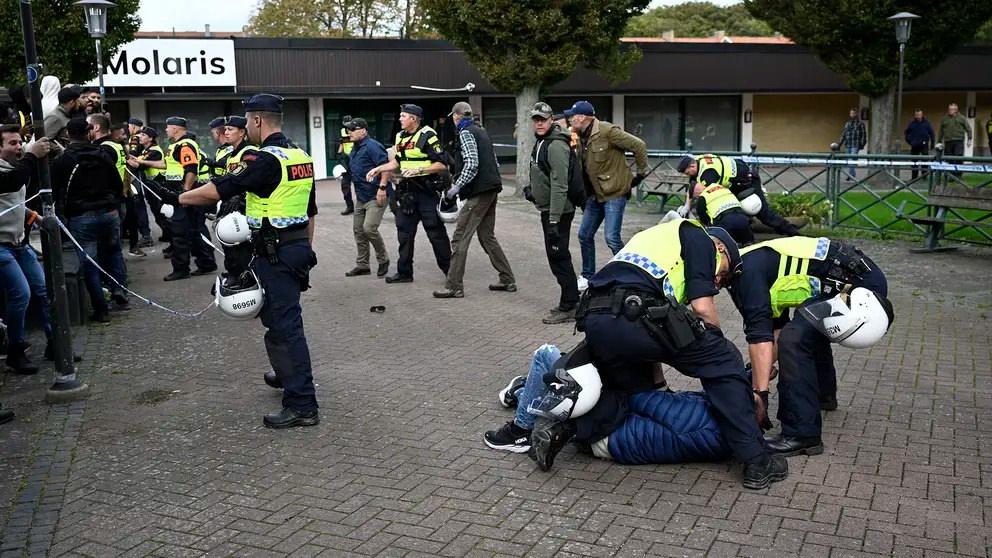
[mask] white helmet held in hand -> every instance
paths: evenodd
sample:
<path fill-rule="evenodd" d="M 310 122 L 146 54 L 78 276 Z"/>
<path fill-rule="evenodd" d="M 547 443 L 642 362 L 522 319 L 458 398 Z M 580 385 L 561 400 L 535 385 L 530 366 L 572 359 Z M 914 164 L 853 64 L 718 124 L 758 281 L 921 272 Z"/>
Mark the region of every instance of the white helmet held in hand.
<path fill-rule="evenodd" d="M 755 216 L 762 210 L 762 203 L 761 199 L 753 189 L 748 189 L 741 192 L 738 196 L 743 212 L 749 216 Z"/>
<path fill-rule="evenodd" d="M 174 206 L 170 204 L 163 204 L 160 208 L 160 212 L 165 218 L 170 219 L 174 216 Z"/>
<path fill-rule="evenodd" d="M 554 365 L 552 373 L 546 374 L 544 379 L 550 389 L 546 394 L 530 403 L 527 410 L 529 413 L 556 421 L 562 421 L 581 416 L 589 412 L 599 400 L 602 390 L 602 382 L 596 366 L 592 362 L 590 354 L 584 340 L 570 352 L 562 356 Z"/>
<path fill-rule="evenodd" d="M 835 297 L 803 307 L 799 314 L 811 323 L 833 342 L 849 348 L 867 348 L 878 342 L 886 333 L 894 318 L 893 307 L 886 298 L 866 288 L 856 287 L 849 293 L 841 293 Z"/>
<path fill-rule="evenodd" d="M 453 223 L 457 221 L 460 211 L 465 204 L 465 201 L 460 199 L 457 200 L 448 198 L 442 195 L 442 198 L 439 202 L 437 209 L 441 221 L 447 223 Z"/>
<path fill-rule="evenodd" d="M 246 217 L 240 212 L 236 211 L 227 214 L 218 220 L 215 225 L 214 231 L 219 241 L 223 246 L 230 247 L 246 242 L 250 239 L 250 231 Z"/>
<path fill-rule="evenodd" d="M 247 320 L 254 319 L 260 311 L 264 303 L 264 290 L 261 286 L 253 270 L 249 270 L 236 281 L 224 280 L 219 276 L 215 279 L 215 303 L 222 313 L 232 318 L 240 320 Z"/>
<path fill-rule="evenodd" d="M 339 179 L 347 172 L 344 166 L 340 164 L 338 164 L 333 167 L 332 171 L 332 175 L 334 179 Z"/>

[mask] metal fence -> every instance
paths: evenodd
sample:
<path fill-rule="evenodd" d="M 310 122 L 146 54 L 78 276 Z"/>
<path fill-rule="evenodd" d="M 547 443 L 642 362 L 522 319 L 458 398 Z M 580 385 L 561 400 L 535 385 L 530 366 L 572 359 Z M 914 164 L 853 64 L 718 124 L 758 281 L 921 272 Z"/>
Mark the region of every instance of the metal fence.
<path fill-rule="evenodd" d="M 910 215 L 931 215 L 935 209 L 927 205 L 928 195 L 937 184 L 955 184 L 975 188 L 992 188 L 992 158 L 964 157 L 927 157 L 903 155 L 866 155 L 834 153 L 788 153 L 714 152 L 714 154 L 742 159 L 757 171 L 768 194 L 800 195 L 811 213 L 825 217 L 823 225 L 832 228 L 850 228 L 886 234 L 925 236 L 929 229 L 905 219 Z M 686 153 L 675 151 L 649 151 L 651 172 L 637 193 L 637 202 L 648 203 L 647 196 L 652 194 L 660 198 L 660 209 L 685 203 L 685 178 L 675 170 L 678 160 Z M 947 225 L 942 236 L 954 240 L 992 244 L 992 235 L 986 227 L 966 225 Z M 946 216 L 958 220 L 992 224 L 992 211 L 947 209 Z"/>

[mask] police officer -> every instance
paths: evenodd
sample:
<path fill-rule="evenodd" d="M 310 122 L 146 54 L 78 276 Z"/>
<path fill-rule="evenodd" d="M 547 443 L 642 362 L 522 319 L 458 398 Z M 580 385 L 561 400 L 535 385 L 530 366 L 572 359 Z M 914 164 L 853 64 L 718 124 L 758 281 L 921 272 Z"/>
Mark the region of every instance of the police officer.
<path fill-rule="evenodd" d="M 729 188 L 738 197 L 747 190 L 752 189 L 754 194 L 759 196 L 762 206 L 760 211 L 756 216 L 759 220 L 780 234 L 787 236 L 794 236 L 799 234 L 798 228 L 775 212 L 768 203 L 764 195 L 759 174 L 751 171 L 745 160 L 708 154 L 695 157 L 688 155 L 681 158 L 677 165 L 677 170 L 704 186 L 718 185 Z"/>
<path fill-rule="evenodd" d="M 892 320 L 891 304 L 887 302 L 887 279 L 876 264 L 859 250 L 848 244 L 827 239 L 796 236 L 758 243 L 742 251 L 742 273 L 732 281 L 729 291 L 744 320 L 744 327 L 752 368 L 752 378 L 754 391 L 767 403 L 770 378 L 777 338 L 779 402 L 778 417 L 782 423 L 782 435 L 769 440 L 769 449 L 786 456 L 800 454 L 815 455 L 823 452 L 820 411 L 837 409 L 837 380 L 829 338 L 816 328 L 816 324 L 802 316 L 805 310 L 838 294 L 858 287 L 870 290 L 886 312 L 883 334 Z M 789 308 L 796 308 L 796 316 L 789 320 Z"/>
<path fill-rule="evenodd" d="M 184 204 L 205 205 L 243 195 L 246 201 L 246 216 L 252 231 L 252 242 L 255 247 L 254 271 L 265 293 L 265 301 L 259 317 L 266 328 L 265 345 L 276 380 L 283 389 L 282 410 L 263 416 L 264 425 L 271 428 L 286 428 L 319 424 L 318 408 L 312 376 L 310 355 L 303 326 L 300 292 L 309 288 L 309 273 L 316 261 L 311 246 L 313 217 L 316 213 L 312 158 L 281 133 L 282 119 L 282 97 L 262 92 L 245 101 L 248 138 L 254 143 L 260 143 L 260 150 L 242 153 L 240 161 L 223 177 L 181 195 L 179 201 Z"/>
<path fill-rule="evenodd" d="M 750 226 L 750 220 L 743 210 L 740 202 L 731 190 L 717 184 L 706 186 L 697 182 L 692 193 L 695 199 L 695 212 L 701 222 L 706 226 L 717 226 L 727 231 L 740 246 L 747 246 L 755 241 Z"/>
<path fill-rule="evenodd" d="M 135 208 L 138 213 L 139 228 L 144 236 L 140 246 L 153 246 L 145 206 L 145 201 L 151 210 L 155 220 L 162 232 L 161 241 L 170 242 L 171 238 L 168 220 L 160 213 L 162 202 L 154 195 L 146 196 L 146 187 L 156 193 L 160 192 L 164 177 L 164 171 L 166 167 L 164 150 L 157 144 L 158 132 L 152 127 L 143 127 L 134 134 L 138 143 L 137 155 L 132 154 L 128 158 L 128 166 L 135 170 L 143 187 L 138 188 L 139 192 L 137 198 L 141 202 L 135 204 Z"/>
<path fill-rule="evenodd" d="M 219 116 L 210 121 L 209 125 L 212 138 L 217 146 L 213 160 L 205 159 L 205 162 L 209 168 L 210 178 L 215 178 L 221 176 L 225 173 L 225 166 L 222 160 L 226 158 L 231 149 L 231 147 L 227 141 L 225 132 L 227 117 Z"/>
<path fill-rule="evenodd" d="M 225 143 L 229 146 L 223 156 L 218 160 L 218 164 L 225 166 L 223 174 L 238 169 L 242 162 L 244 155 L 256 152 L 258 148 L 249 142 L 247 130 L 247 119 L 243 116 L 234 115 L 226 117 L 224 129 L 225 135 Z M 249 266 L 253 253 L 252 245 L 248 243 L 243 243 L 232 246 L 223 246 L 225 275 L 225 281 L 236 282 L 242 279 Z M 246 209 L 244 195 L 237 194 L 221 202 L 220 208 L 217 215 L 218 220 L 233 212 L 245 213 Z"/>
<path fill-rule="evenodd" d="M 714 299 L 719 287 L 727 284 L 741 267 L 737 245 L 722 228 L 705 229 L 696 221 L 677 219 L 637 233 L 591 280 L 577 310 L 577 327 L 586 333 L 586 342 L 603 380 L 603 390 L 621 394 L 653 389 L 655 364 L 661 362 L 701 381 L 727 443 L 737 460 L 744 464 L 743 485 L 750 489 L 761 489 L 788 476 L 788 465 L 783 457 L 769 455 L 756 421 L 754 400 L 739 351 L 721 332 Z M 573 434 L 577 440 L 590 442 L 602 438 L 601 425 L 618 416 L 615 399 L 601 399 L 593 410 L 576 421 L 557 422 L 543 430 L 536 427 L 531 436 L 531 455 L 542 469 L 549 467 L 554 455 Z"/>
<path fill-rule="evenodd" d="M 203 211 L 196 207 L 186 207 L 176 204 L 170 221 L 172 233 L 171 260 L 173 271 L 164 277 L 164 281 L 174 281 L 188 278 L 192 275 L 203 275 L 214 272 L 217 268 L 213 252 L 199 235 L 210 236 L 205 224 Z M 166 134 L 171 141 L 166 156 L 165 187 L 174 195 L 189 191 L 197 187 L 201 173 L 201 160 L 202 153 L 194 135 L 187 131 L 187 119 L 173 115 L 166 120 Z M 190 257 L 195 258 L 197 269 L 190 273 Z"/>
<path fill-rule="evenodd" d="M 399 120 L 401 131 L 397 133 L 395 140 L 395 157 L 389 162 L 369 170 L 366 180 L 371 181 L 384 172 L 400 171 L 401 178 L 396 190 L 396 197 L 400 210 L 396 215 L 397 234 L 399 243 L 399 257 L 396 274 L 385 278 L 387 283 L 404 283 L 413 281 L 413 265 L 414 243 L 418 222 L 422 222 L 433 249 L 438 267 L 446 276 L 449 270 L 452 253 L 447 231 L 437 212 L 441 192 L 447 188 L 445 156 L 436 133 L 431 127 L 422 124 L 424 115 L 423 108 L 413 104 L 401 105 Z"/>
<path fill-rule="evenodd" d="M 355 209 L 351 191 L 352 180 L 350 172 L 350 166 L 349 159 L 354 146 L 349 134 L 348 125 L 352 118 L 349 114 L 342 117 L 342 124 L 339 134 L 339 144 L 338 148 L 339 162 L 344 167 L 345 171 L 340 178 L 341 191 L 347 208 L 340 213 L 344 216 L 353 214 Z"/>

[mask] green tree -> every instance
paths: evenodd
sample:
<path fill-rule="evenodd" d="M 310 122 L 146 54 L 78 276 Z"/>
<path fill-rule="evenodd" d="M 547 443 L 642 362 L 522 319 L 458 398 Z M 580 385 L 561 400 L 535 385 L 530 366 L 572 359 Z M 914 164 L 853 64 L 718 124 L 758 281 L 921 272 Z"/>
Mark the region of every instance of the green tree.
<path fill-rule="evenodd" d="M 528 112 L 537 100 L 540 91 L 566 78 L 581 64 L 598 71 L 613 81 L 625 79 L 632 65 L 640 59 L 641 52 L 635 48 L 622 48 L 619 39 L 628 20 L 643 11 L 649 0 L 561 0 L 553 2 L 523 2 L 515 0 L 421 0 L 431 27 L 466 53 L 469 59 L 485 78 L 497 88 L 516 95 L 517 129 L 517 184 L 526 185 L 529 179 L 529 157 L 534 141 Z"/>
<path fill-rule="evenodd" d="M 934 68 L 962 44 L 974 38 L 978 30 L 992 15 L 992 3 L 987 0 L 960 0 L 953 2 L 932 2 L 928 0 L 879 0 L 868 2 L 861 0 L 745 0 L 745 6 L 754 16 L 762 19 L 797 43 L 808 47 L 832 70 L 842 75 L 852 89 L 871 98 L 871 121 L 869 147 L 872 152 L 889 152 L 893 136 L 895 93 L 898 76 L 898 52 L 893 23 L 885 19 L 898 12 L 908 11 L 922 17 L 912 25 L 912 34 L 905 51 L 905 79 L 912 79 Z"/>
<path fill-rule="evenodd" d="M 979 29 L 977 33 L 975 38 L 975 42 L 979 43 L 986 44 L 992 43 L 992 19 L 990 19 Z"/>
<path fill-rule="evenodd" d="M 764 22 L 752 16 L 741 3 L 728 6 L 718 6 L 710 2 L 688 2 L 674 6 L 664 6 L 653 9 L 631 19 L 626 27 L 625 34 L 629 37 L 657 37 L 668 31 L 674 31 L 675 37 L 708 37 L 720 30 L 731 36 L 770 36 L 773 30 Z"/>
<path fill-rule="evenodd" d="M 356 37 L 367 38 L 392 35 L 402 38 L 416 38 L 425 32 L 417 0 L 262 0 L 245 30 L 251 35 L 274 37 Z"/>
<path fill-rule="evenodd" d="M 39 59 L 45 75 L 54 75 L 63 83 L 84 83 L 96 77 L 97 71 L 95 45 L 85 27 L 82 8 L 73 5 L 73 0 L 45 0 L 32 2 L 32 13 Z M 21 24 L 19 0 L 0 0 L 0 49 L 7 54 L 0 58 L 0 83 L 11 85 L 26 82 L 22 28 Z M 140 24 L 137 14 L 139 0 L 116 0 L 117 6 L 108 11 L 108 35 L 102 40 L 103 60 L 108 62 L 122 45 L 131 41 Z"/>

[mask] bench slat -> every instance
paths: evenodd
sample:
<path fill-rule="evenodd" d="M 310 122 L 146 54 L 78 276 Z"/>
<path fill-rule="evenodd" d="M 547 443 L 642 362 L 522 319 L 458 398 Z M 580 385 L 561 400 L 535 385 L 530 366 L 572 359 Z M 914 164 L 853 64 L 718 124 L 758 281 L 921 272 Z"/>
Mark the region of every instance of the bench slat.
<path fill-rule="evenodd" d="M 954 219 L 939 219 L 935 217 L 928 217 L 908 216 L 904 217 L 914 223 L 921 224 L 948 224 L 968 226 L 979 227 L 992 227 L 992 221 L 981 222 L 977 221 L 970 221 Z"/>
<path fill-rule="evenodd" d="M 928 205 L 964 209 L 987 210 L 992 210 L 992 198 L 965 198 L 954 196 L 948 196 L 931 193 L 928 198 Z"/>

